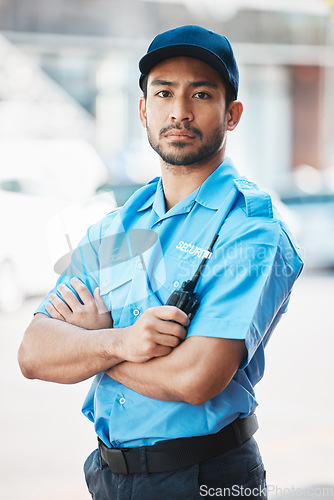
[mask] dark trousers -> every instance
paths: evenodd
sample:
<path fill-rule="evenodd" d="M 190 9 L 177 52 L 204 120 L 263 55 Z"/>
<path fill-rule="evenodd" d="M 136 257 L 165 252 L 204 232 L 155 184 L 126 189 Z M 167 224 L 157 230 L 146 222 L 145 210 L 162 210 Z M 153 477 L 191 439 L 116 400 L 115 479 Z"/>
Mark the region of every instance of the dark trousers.
<path fill-rule="evenodd" d="M 98 450 L 93 451 L 85 462 L 84 469 L 87 485 L 93 499 L 98 500 L 197 500 L 205 498 L 223 498 L 221 497 L 267 499 L 266 488 L 265 472 L 261 456 L 255 439 L 252 437 L 240 446 L 234 448 L 214 458 L 189 467 L 169 472 L 147 474 L 144 464 L 142 474 L 124 475 L 113 474 L 100 456 Z"/>

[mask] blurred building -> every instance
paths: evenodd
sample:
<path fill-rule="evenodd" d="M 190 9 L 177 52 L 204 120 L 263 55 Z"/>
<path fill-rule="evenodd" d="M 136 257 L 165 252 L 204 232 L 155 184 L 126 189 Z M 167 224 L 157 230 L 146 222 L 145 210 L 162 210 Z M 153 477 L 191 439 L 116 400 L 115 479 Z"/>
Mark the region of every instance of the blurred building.
<path fill-rule="evenodd" d="M 334 37 L 329 5 L 325 0 L 210 0 L 204 2 L 197 0 L 58 0 L 49 3 L 39 0 L 0 0 L 0 29 L 6 42 L 26 56 L 40 70 L 39 83 L 39 95 L 56 86 L 66 92 L 67 113 L 59 112 L 64 135 L 82 134 L 98 148 L 115 182 L 144 181 L 153 174 L 157 164 L 147 149 L 137 115 L 139 91 L 138 84 L 138 61 L 145 51 L 149 42 L 156 33 L 183 24 L 198 24 L 226 35 L 233 44 L 240 67 L 241 79 L 240 98 L 245 104 L 244 116 L 237 130 L 229 137 L 229 151 L 242 173 L 248 174 L 267 186 L 285 192 L 292 184 L 291 171 L 308 166 L 321 172 L 334 165 L 334 96 L 332 91 L 334 82 Z M 28 93 L 36 92 L 36 78 L 28 79 L 25 71 L 10 72 L 7 67 L 6 74 Z M 42 126 L 42 133 L 50 137 L 55 131 L 49 120 L 44 120 L 47 126 Z M 8 95 L 1 84 L 0 97 L 4 106 Z M 1 56 L 2 73 L 10 63 Z M 39 133 L 30 129 L 30 134 Z"/>

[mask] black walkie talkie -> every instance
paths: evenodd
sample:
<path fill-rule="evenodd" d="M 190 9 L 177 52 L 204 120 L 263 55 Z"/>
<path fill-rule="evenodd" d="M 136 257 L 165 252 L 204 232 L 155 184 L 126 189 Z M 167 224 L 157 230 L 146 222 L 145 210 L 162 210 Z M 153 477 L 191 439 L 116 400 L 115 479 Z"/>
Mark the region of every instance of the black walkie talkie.
<path fill-rule="evenodd" d="M 186 313 L 191 321 L 200 303 L 194 290 L 203 268 L 211 254 L 212 249 L 219 235 L 216 233 L 207 251 L 207 255 L 203 259 L 191 280 L 184 281 L 179 290 L 174 291 L 167 300 L 166 305 L 172 305 L 177 307 Z"/>

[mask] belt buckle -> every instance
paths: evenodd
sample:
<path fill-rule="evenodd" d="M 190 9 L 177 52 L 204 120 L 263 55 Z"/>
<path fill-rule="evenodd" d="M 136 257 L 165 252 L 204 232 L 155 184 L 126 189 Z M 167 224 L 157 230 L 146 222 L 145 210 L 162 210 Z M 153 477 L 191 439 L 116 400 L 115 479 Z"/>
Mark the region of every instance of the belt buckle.
<path fill-rule="evenodd" d="M 105 454 L 107 459 L 107 462 L 109 466 L 112 473 L 126 475 L 128 474 L 128 469 L 126 461 L 122 450 L 120 449 L 107 449 Z"/>

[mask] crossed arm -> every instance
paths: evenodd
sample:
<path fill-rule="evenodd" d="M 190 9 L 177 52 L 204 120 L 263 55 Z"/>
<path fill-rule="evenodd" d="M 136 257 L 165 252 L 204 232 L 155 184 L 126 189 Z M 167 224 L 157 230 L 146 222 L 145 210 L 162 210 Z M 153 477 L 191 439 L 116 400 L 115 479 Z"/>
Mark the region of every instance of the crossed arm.
<path fill-rule="evenodd" d="M 155 399 L 177 401 L 183 401 L 193 404 L 200 405 L 217 395 L 228 385 L 245 355 L 244 341 L 228 339 L 221 339 L 210 337 L 189 337 L 167 356 L 156 358 L 142 364 L 125 362 L 118 365 L 106 371 L 109 376 L 140 394 Z"/>
<path fill-rule="evenodd" d="M 120 329 L 112 328 L 112 321 L 97 288 L 92 296 L 86 286 L 79 280 L 74 279 L 70 282 L 81 298 L 82 304 L 67 286 L 61 284 L 58 290 L 66 302 L 53 294 L 46 308 L 51 317 L 38 313 L 28 328 L 19 351 L 19 361 L 23 374 L 29 378 L 37 378 L 63 383 L 75 383 L 90 377 L 103 370 L 112 378 L 139 393 L 154 399 L 184 401 L 193 404 L 201 404 L 215 396 L 225 388 L 234 375 L 246 353 L 245 343 L 240 340 L 224 339 L 209 337 L 191 337 L 182 342 L 186 335 L 185 327 L 189 322 L 184 312 L 172 306 L 161 306 L 148 309 L 132 326 Z"/>

